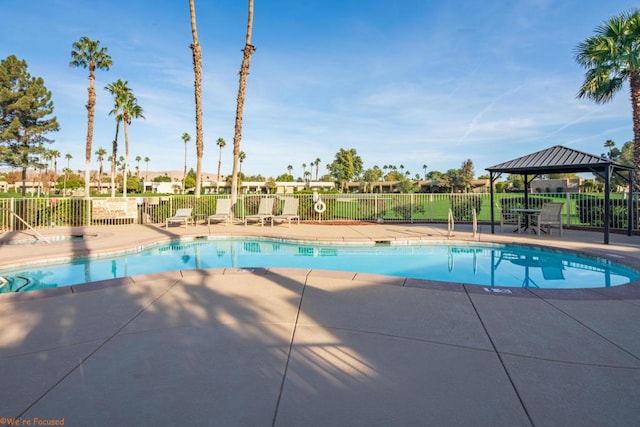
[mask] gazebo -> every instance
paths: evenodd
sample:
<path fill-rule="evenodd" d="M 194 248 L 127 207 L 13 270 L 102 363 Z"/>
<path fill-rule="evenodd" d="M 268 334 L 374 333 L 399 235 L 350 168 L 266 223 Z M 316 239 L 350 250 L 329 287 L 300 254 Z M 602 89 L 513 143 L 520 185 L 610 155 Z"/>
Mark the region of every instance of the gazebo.
<path fill-rule="evenodd" d="M 525 208 L 529 208 L 529 185 L 532 180 L 541 174 L 566 173 L 592 173 L 603 179 L 605 184 L 604 199 L 604 244 L 609 244 L 609 234 L 611 178 L 613 176 L 619 176 L 628 182 L 630 190 L 634 189 L 633 181 L 634 177 L 633 168 L 600 156 L 590 154 L 562 146 L 558 145 L 502 163 L 486 168 L 490 172 L 491 224 L 491 233 L 495 234 L 494 207 L 494 181 L 504 173 L 523 175 L 525 186 L 524 198 Z M 627 232 L 631 236 L 633 220 L 632 201 L 633 197 L 628 197 L 627 202 L 628 221 Z"/>

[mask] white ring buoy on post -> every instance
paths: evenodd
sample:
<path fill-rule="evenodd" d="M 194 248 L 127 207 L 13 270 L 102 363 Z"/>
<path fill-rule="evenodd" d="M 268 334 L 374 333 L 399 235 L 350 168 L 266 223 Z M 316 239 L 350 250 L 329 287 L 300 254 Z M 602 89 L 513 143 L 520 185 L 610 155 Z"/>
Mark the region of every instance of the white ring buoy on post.
<path fill-rule="evenodd" d="M 314 205 L 314 209 L 318 214 L 325 212 L 326 208 L 326 205 L 322 200 L 318 199 Z"/>

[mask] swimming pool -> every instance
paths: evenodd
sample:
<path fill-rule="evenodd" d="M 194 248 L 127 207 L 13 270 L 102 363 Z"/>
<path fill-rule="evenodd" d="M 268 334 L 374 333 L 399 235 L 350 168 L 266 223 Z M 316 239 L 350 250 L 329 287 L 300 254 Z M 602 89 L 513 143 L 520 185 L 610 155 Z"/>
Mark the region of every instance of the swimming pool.
<path fill-rule="evenodd" d="M 412 278 L 490 286 L 496 286 L 567 289 L 572 288 L 592 288 L 616 286 L 640 279 L 640 272 L 603 260 L 581 256 L 572 253 L 532 247 L 494 244 L 439 243 L 391 244 L 385 241 L 375 245 L 306 243 L 268 239 L 215 238 L 171 242 L 124 255 L 80 258 L 59 265 L 49 264 L 34 265 L 20 269 L 0 271 L 0 292 L 19 292 L 72 285 L 101 280 L 166 271 L 206 268 L 290 267 L 371 273 Z"/>

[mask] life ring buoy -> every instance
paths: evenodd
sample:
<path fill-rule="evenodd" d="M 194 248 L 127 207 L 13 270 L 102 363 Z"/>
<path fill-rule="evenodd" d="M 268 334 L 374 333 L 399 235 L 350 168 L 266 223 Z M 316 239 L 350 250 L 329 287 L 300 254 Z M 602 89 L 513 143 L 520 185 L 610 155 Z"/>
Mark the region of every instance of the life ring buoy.
<path fill-rule="evenodd" d="M 314 209 L 317 213 L 321 213 L 325 212 L 326 208 L 326 205 L 322 200 L 318 200 L 314 205 Z"/>

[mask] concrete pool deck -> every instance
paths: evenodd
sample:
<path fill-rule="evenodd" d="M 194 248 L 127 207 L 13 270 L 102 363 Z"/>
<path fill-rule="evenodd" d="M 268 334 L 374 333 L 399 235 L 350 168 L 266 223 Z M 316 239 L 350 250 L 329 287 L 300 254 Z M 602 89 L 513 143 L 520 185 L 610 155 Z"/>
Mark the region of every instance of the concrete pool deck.
<path fill-rule="evenodd" d="M 512 293 L 490 292 L 478 285 L 450 284 L 365 274 L 299 269 L 229 269 L 183 270 L 111 280 L 93 284 L 0 296 L 0 425 L 16 420 L 63 420 L 65 426 L 104 425 L 348 425 L 603 426 L 638 425 L 640 418 L 640 283 L 604 289 L 566 290 L 507 289 Z M 475 237 L 462 227 L 449 238 L 444 226 L 396 224 L 342 226 L 303 224 L 290 226 L 211 226 L 211 235 L 238 236 L 245 235 L 333 241 L 420 240 L 463 240 L 550 245 L 620 260 L 640 269 L 640 237 L 611 234 L 611 245 L 602 245 L 602 233 L 566 230 L 564 237 L 502 233 L 490 234 L 486 224 Z M 95 237 L 37 245 L 0 245 L 0 268 L 42 259 L 58 259 L 101 252 L 116 252 L 162 240 L 210 235 L 206 226 L 188 227 L 129 226 L 46 230 L 47 235 L 87 234 Z M 28 238 L 26 233 L 0 235 L 0 240 Z"/>

